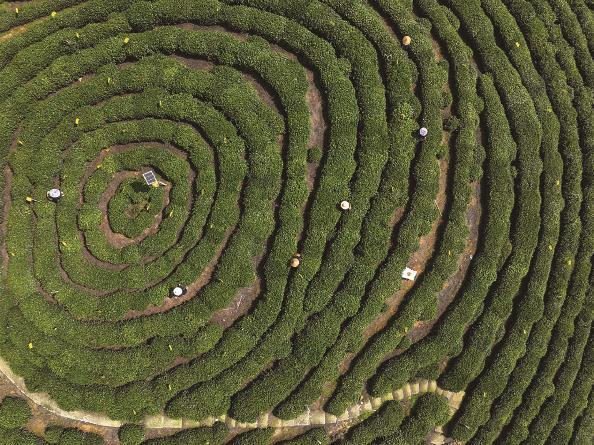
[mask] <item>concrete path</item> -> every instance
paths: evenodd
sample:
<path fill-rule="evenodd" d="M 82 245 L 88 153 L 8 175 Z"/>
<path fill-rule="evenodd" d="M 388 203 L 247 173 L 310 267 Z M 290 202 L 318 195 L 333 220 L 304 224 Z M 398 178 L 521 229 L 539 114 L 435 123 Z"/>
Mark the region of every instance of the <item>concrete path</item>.
<path fill-rule="evenodd" d="M 448 399 L 451 413 L 454 413 L 459 407 L 465 392 L 454 392 L 446 391 L 438 387 L 436 381 L 422 379 L 405 385 L 399 389 L 387 394 L 382 397 L 372 398 L 363 397 L 359 403 L 352 406 L 341 416 L 335 416 L 321 410 L 309 411 L 294 419 L 286 420 L 278 418 L 268 413 L 260 417 L 255 423 L 241 423 L 225 415 L 217 417 L 209 417 L 200 421 L 195 421 L 187 419 L 174 419 L 164 416 L 152 416 L 145 418 L 144 425 L 149 429 L 187 428 L 212 425 L 218 421 L 223 422 L 230 428 L 252 429 L 269 427 L 278 428 L 297 426 L 323 426 L 356 419 L 362 414 L 375 411 L 385 402 L 391 400 L 405 400 L 415 395 L 430 392 L 442 395 Z M 48 411 L 63 418 L 104 427 L 119 427 L 123 423 L 99 414 L 80 411 L 66 411 L 62 409 L 51 399 L 47 393 L 33 393 L 28 391 L 22 378 L 13 373 L 6 361 L 0 358 L 0 373 L 13 383 L 20 392 L 34 403 L 44 408 Z"/>

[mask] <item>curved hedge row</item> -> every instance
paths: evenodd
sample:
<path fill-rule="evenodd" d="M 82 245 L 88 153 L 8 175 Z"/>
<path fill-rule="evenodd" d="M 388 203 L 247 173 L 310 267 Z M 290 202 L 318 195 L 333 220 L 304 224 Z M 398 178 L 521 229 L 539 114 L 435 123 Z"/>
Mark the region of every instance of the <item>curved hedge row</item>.
<path fill-rule="evenodd" d="M 46 445 L 50 444 L 67 445 L 99 445 L 103 443 L 103 439 L 96 434 L 84 432 L 78 429 L 72 428 L 64 428 L 56 426 L 50 426 L 46 427 L 43 439 L 25 429 L 27 423 L 32 417 L 32 412 L 26 400 L 22 398 L 7 396 L 0 403 L 0 443 L 4 445 L 14 444 L 17 445 Z"/>
<path fill-rule="evenodd" d="M 43 0 L 0 4 L 0 157 L 2 202 L 0 218 L 0 354 L 33 392 L 45 392 L 65 410 L 96 412 L 129 424 L 119 430 L 121 443 L 419 443 L 442 424 L 448 436 L 471 443 L 578 443 L 591 432 L 592 227 L 594 34 L 590 2 L 582 0 L 115 0 Z M 422 395 L 405 418 L 405 405 L 393 400 L 348 430 L 313 429 L 291 439 L 276 439 L 273 418 L 314 420 L 309 411 L 321 407 L 339 422 L 360 411 L 356 404 L 368 394 L 375 409 L 407 383 L 425 377 L 435 378 L 446 391 L 465 391 L 457 413 L 438 395 Z M 91 443 L 102 440 L 59 425 L 49 426 L 42 439 L 27 429 L 28 411 L 15 406 L 10 415 L 0 413 L 1 441 L 8 443 Z M 153 414 L 201 422 L 169 436 L 139 426 Z M 225 415 L 250 428 L 236 432 L 215 421 Z M 162 185 L 145 186 L 141 173 L 152 169 Z M 413 282 L 401 279 L 405 266 L 419 272 Z M 64 192 L 56 202 L 47 198 L 52 187 Z M 187 289 L 180 298 L 171 293 L 176 285 Z"/>

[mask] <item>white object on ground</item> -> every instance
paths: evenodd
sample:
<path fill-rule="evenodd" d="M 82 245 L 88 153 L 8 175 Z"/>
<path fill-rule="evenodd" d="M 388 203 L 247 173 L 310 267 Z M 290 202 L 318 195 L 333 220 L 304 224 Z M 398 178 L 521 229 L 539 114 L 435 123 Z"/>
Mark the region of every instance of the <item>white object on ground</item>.
<path fill-rule="evenodd" d="M 50 189 L 47 193 L 47 196 L 52 199 L 57 199 L 61 197 L 62 196 L 62 192 L 58 189 L 56 188 L 52 188 L 54 189 Z"/>
<path fill-rule="evenodd" d="M 418 272 L 410 268 L 406 267 L 402 272 L 402 278 L 410 281 L 414 281 L 415 280 Z"/>
<path fill-rule="evenodd" d="M 142 175 L 145 181 L 148 186 L 152 186 L 156 182 L 158 186 L 158 182 L 155 173 L 151 170 L 149 171 L 142 174 Z"/>

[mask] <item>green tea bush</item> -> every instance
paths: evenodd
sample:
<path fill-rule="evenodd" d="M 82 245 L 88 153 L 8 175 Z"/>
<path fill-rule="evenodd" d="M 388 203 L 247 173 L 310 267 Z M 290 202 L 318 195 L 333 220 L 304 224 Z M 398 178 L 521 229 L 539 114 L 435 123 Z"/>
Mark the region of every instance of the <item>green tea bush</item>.
<path fill-rule="evenodd" d="M 341 444 L 368 444 L 373 443 L 379 438 L 390 436 L 399 426 L 405 416 L 405 410 L 401 403 L 394 401 L 388 401 L 379 410 L 361 422 L 350 428 L 345 439 L 338 442 Z"/>
<path fill-rule="evenodd" d="M 236 436 L 228 443 L 234 445 L 263 445 L 269 443 L 274 433 L 274 428 L 268 428 L 266 429 L 256 429 L 242 433 Z"/>
<path fill-rule="evenodd" d="M 61 436 L 64 431 L 64 428 L 60 426 L 54 425 L 50 425 L 46 427 L 46 428 L 43 436 L 46 441 L 51 444 L 58 444 Z"/>
<path fill-rule="evenodd" d="M 43 445 L 48 444 L 34 434 L 26 430 L 22 429 L 14 429 L 8 430 L 0 429 L 0 443 L 3 445 Z"/>
<path fill-rule="evenodd" d="M 145 434 L 143 426 L 139 425 L 131 424 L 125 424 L 120 427 L 118 431 L 118 436 L 119 440 L 122 445 L 138 445 L 143 442 Z"/>
<path fill-rule="evenodd" d="M 25 425 L 31 417 L 31 410 L 28 405 L 27 401 L 21 398 L 11 397 L 5 397 L 0 404 L 0 427 L 7 429 L 19 428 Z"/>
<path fill-rule="evenodd" d="M 449 414 L 449 410 L 447 402 L 444 398 L 433 394 L 426 394 L 419 397 L 413 407 L 410 416 L 403 420 L 401 427 L 402 435 L 406 438 L 407 442 L 413 443 L 417 443 L 423 439 L 433 427 L 442 425 L 448 420 Z"/>
<path fill-rule="evenodd" d="M 327 435 L 323 428 L 313 428 L 302 434 L 295 437 L 291 439 L 285 440 L 278 442 L 279 444 L 286 445 L 308 445 L 312 444 L 321 445 L 326 445 L 330 443 L 330 440 Z"/>
<path fill-rule="evenodd" d="M 80 430 L 72 428 L 66 428 L 60 436 L 59 445 L 101 445 L 104 443 L 102 437 L 95 434 L 84 432 Z"/>
<path fill-rule="evenodd" d="M 340 443 L 419 443 L 439 424 L 452 438 L 470 443 L 578 443 L 590 434 L 591 405 L 592 227 L 594 34 L 589 0 L 374 0 L 42 0 L 0 4 L 0 266 L 0 355 L 33 392 L 46 392 L 64 410 L 96 412 L 124 422 L 119 434 L 121 443 L 223 443 L 229 434 L 223 423 L 147 440 L 140 425 L 149 414 L 200 421 L 221 416 L 259 425 L 263 413 L 291 420 L 321 406 L 328 413 L 343 417 L 365 394 L 378 399 L 418 379 L 435 379 L 444 390 L 465 392 L 460 404 L 451 410 L 438 395 L 420 395 L 406 418 L 402 404 L 391 401 L 344 433 Z M 21 406 L 3 414 L 2 443 L 100 443 L 78 430 L 48 427 L 43 439 L 24 429 L 30 414 Z M 233 436 L 230 443 L 274 442 L 272 428 L 255 428 Z M 281 443 L 329 443 L 325 430 L 316 428 Z M 164 186 L 144 186 L 142 174 L 152 169 Z M 405 266 L 419 272 L 414 282 L 401 279 Z M 46 194 L 53 187 L 64 193 L 55 203 Z M 187 289 L 180 298 L 171 293 L 176 285 Z"/>

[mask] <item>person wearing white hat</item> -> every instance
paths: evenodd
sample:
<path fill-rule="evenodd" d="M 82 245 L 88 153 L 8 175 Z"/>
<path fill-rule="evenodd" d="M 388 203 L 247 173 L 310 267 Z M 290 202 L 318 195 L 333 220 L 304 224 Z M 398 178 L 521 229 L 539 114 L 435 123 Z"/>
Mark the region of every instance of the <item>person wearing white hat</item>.
<path fill-rule="evenodd" d="M 171 292 L 172 296 L 177 298 L 182 296 L 186 294 L 188 290 L 180 285 L 177 285 L 177 286 L 173 288 Z"/>
<path fill-rule="evenodd" d="M 301 262 L 301 255 L 300 253 L 296 253 L 291 257 L 290 264 L 292 268 L 296 268 L 300 266 Z"/>
<path fill-rule="evenodd" d="M 340 204 L 340 208 L 343 210 L 349 210 L 351 209 L 351 205 L 349 201 L 345 200 L 343 200 Z"/>
<path fill-rule="evenodd" d="M 428 132 L 427 128 L 425 127 L 421 127 L 419 131 L 419 135 L 423 138 L 425 138 L 427 136 Z"/>
<path fill-rule="evenodd" d="M 55 188 L 51 188 L 47 193 L 47 197 L 50 201 L 57 202 L 63 196 L 63 192 L 59 189 Z"/>

